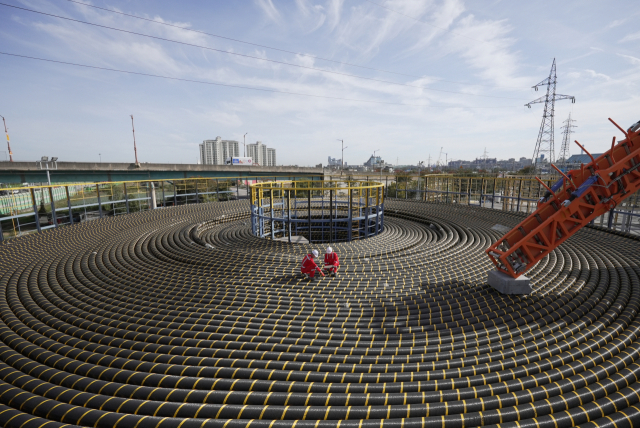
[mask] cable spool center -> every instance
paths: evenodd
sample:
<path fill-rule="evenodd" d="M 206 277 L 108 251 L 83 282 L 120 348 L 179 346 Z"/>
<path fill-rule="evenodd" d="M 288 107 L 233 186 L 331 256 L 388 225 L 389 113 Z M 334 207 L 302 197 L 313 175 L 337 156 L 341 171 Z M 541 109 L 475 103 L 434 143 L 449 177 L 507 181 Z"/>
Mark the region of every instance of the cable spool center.
<path fill-rule="evenodd" d="M 330 180 L 314 181 L 279 181 L 258 183 L 251 185 L 251 217 L 252 233 L 256 236 L 267 239 L 303 243 L 349 242 L 376 236 L 384 230 L 384 187 L 382 183 L 366 181 Z"/>

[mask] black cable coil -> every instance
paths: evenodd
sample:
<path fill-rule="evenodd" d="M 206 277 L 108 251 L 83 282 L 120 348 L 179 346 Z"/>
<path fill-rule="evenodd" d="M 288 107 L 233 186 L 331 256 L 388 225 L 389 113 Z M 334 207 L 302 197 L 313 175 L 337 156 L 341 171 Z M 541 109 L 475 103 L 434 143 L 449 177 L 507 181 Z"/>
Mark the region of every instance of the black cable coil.
<path fill-rule="evenodd" d="M 466 427 L 488 425 L 531 427 L 609 426 L 618 428 L 640 426 L 640 243 L 634 237 L 586 227 L 528 272 L 535 292 L 530 296 L 503 296 L 486 284 L 487 271 L 493 268 L 483 250 L 502 235 L 491 229 L 496 223 L 512 227 L 523 218 L 515 214 L 475 207 L 386 200 L 385 232 L 366 240 L 332 245 L 342 261 L 338 276 L 310 282 L 300 276 L 300 259 L 315 246 L 269 241 L 252 236 L 245 201 L 192 205 L 93 221 L 12 240 L 0 245 L 0 420 L 2 427 L 207 427 L 300 428 L 333 427 Z"/>

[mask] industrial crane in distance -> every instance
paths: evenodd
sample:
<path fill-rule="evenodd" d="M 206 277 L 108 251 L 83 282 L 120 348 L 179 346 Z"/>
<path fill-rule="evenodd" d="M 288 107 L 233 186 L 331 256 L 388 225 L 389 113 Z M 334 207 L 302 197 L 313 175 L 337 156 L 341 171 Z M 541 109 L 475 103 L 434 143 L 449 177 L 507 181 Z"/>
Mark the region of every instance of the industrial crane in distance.
<path fill-rule="evenodd" d="M 532 267 L 562 243 L 596 218 L 615 208 L 618 204 L 640 189 L 640 120 L 625 131 L 610 118 L 609 119 L 626 137 L 617 143 L 613 136 L 611 148 L 596 159 L 577 141 L 574 142 L 590 156 L 591 162 L 565 174 L 559 169 L 552 165 L 561 175 L 560 179 L 549 188 L 537 176 L 536 178 L 546 189 L 546 193 L 538 202 L 537 209 L 530 215 L 485 251 L 496 267 L 497 271 L 489 271 L 488 283 L 505 294 L 530 294 L 531 288 L 527 278 L 520 275 Z"/>

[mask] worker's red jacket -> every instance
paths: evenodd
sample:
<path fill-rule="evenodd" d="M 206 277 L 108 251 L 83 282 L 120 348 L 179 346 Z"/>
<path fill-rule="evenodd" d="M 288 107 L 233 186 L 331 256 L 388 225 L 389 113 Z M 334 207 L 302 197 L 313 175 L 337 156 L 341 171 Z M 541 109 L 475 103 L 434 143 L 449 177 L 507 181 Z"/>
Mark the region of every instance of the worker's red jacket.
<path fill-rule="evenodd" d="M 301 269 L 302 273 L 308 273 L 313 272 L 319 269 L 316 263 L 315 262 L 312 254 L 307 254 L 303 259 Z"/>
<path fill-rule="evenodd" d="M 325 266 L 327 265 L 331 265 L 336 267 L 339 266 L 339 262 L 338 255 L 334 252 L 330 253 L 326 253 L 324 257 L 324 262 Z"/>

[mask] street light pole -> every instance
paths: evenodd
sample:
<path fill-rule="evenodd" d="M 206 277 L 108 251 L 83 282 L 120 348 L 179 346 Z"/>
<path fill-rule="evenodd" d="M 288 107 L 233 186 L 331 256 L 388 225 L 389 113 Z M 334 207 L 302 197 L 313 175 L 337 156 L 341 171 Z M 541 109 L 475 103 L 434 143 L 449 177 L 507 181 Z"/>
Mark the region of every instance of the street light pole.
<path fill-rule="evenodd" d="M 418 199 L 422 199 L 420 195 L 420 191 L 421 175 L 421 169 L 423 165 L 424 167 L 424 161 L 419 161 L 418 164 L 418 174 L 417 178 L 418 192 Z M 426 192 L 426 186 L 425 188 L 425 194 Z"/>
<path fill-rule="evenodd" d="M 343 170 L 344 172 L 344 149 L 349 147 L 344 147 L 344 142 L 342 139 L 338 139 L 336 140 L 341 141 L 342 147 L 341 164 L 341 175 Z"/>
<path fill-rule="evenodd" d="M 246 136 L 248 133 L 248 132 L 244 134 L 243 139 L 243 157 L 246 157 Z"/>
<path fill-rule="evenodd" d="M 8 131 L 6 126 L 6 122 L 4 116 L 0 116 L 1 117 L 2 117 L 5 130 L 5 132 L 7 140 L 8 150 L 10 158 L 10 162 L 13 162 L 12 153 L 10 145 L 10 141 Z"/>
<path fill-rule="evenodd" d="M 132 120 L 132 128 L 134 145 L 135 163 L 136 166 L 139 166 L 139 164 L 137 156 L 137 150 L 135 138 L 135 132 L 133 115 L 130 115 Z"/>

